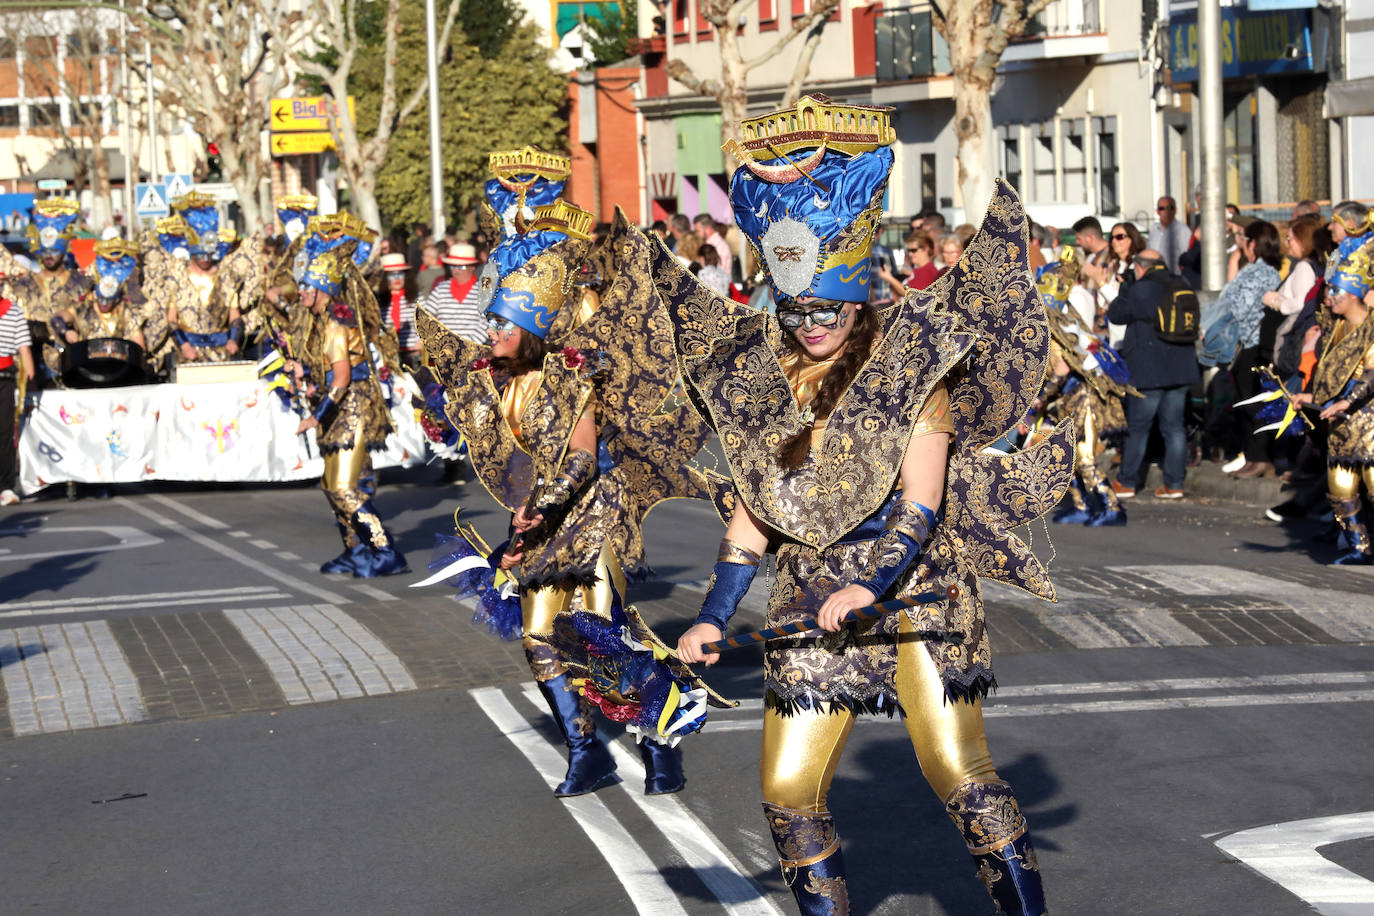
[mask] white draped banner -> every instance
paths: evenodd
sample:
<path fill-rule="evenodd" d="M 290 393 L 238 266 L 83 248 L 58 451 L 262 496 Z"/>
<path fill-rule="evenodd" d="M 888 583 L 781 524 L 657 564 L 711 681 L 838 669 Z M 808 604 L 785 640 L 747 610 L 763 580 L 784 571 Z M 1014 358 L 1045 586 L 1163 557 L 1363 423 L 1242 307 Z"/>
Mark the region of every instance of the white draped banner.
<path fill-rule="evenodd" d="M 58 482 L 111 483 L 150 480 L 212 481 L 281 481 L 316 478 L 324 472 L 313 430 L 304 437 L 294 435 L 300 418 L 285 408 L 280 397 L 260 381 L 210 384 L 170 384 L 104 389 L 43 391 L 25 421 L 19 444 L 21 486 L 27 493 Z M 407 382 L 397 380 L 392 417 L 396 432 L 387 438 L 386 449 L 373 455 L 375 467 L 410 466 L 427 460 L 429 444 L 415 418 Z"/>

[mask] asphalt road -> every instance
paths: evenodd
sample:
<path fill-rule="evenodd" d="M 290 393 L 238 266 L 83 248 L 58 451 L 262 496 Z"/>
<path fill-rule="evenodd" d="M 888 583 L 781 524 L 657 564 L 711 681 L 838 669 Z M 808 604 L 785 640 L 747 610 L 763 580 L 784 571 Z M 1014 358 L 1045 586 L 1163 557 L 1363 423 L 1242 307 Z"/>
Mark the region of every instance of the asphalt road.
<path fill-rule="evenodd" d="M 431 470 L 388 474 L 378 502 L 416 573 L 367 583 L 312 571 L 339 548 L 322 495 L 310 487 L 120 490 L 115 500 L 30 501 L 0 514 L 0 811 L 0 900 L 5 913 L 792 913 L 757 803 L 759 656 L 740 652 L 712 670 L 712 685 L 743 702 L 684 743 L 690 785 L 680 796 L 645 800 L 628 738 L 617 738 L 623 783 L 578 800 L 554 800 L 546 778 L 561 778 L 562 753 L 547 717 L 530 697 L 521 651 L 470 624 L 471 609 L 440 593 L 410 590 L 457 506 L 487 535 L 499 538 L 504 521 L 479 492 L 431 486 Z M 1062 596 L 1054 607 L 994 589 L 987 600 L 1000 691 L 987 706 L 988 736 L 1001 774 L 1013 783 L 1031 824 L 1055 914 L 1374 913 L 1374 777 L 1367 766 L 1374 715 L 1374 605 L 1368 570 L 1328 570 L 1315 522 L 1279 529 L 1245 508 L 1136 501 L 1125 529 L 1032 529 Z M 959 838 L 921 777 L 901 724 L 882 718 L 856 727 L 829 799 L 845 842 L 854 912 L 893 914 L 991 913 Z M 660 576 L 630 595 L 666 637 L 673 638 L 692 616 L 721 530 L 705 506 L 672 502 L 649 517 L 649 557 Z M 757 593 L 737 618 L 743 626 L 760 620 Z"/>

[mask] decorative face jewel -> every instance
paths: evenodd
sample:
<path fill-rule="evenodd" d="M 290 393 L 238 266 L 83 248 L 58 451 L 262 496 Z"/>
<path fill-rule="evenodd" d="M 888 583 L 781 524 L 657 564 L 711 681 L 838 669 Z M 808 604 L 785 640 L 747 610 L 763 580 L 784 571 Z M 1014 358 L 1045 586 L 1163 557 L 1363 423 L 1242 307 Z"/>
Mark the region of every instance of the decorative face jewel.
<path fill-rule="evenodd" d="M 292 273 L 298 285 L 300 284 L 303 279 L 310 260 L 308 253 L 303 249 L 297 253 L 293 262 Z"/>
<path fill-rule="evenodd" d="M 798 296 L 811 286 L 818 262 L 821 240 L 803 223 L 789 217 L 772 223 L 760 239 L 761 247 L 772 280 L 778 292 L 785 296 L 792 297 Z"/>
<path fill-rule="evenodd" d="M 39 239 L 41 247 L 46 249 L 55 247 L 60 235 L 59 231 L 55 228 L 51 226 L 44 226 L 39 231 Z"/>
<path fill-rule="evenodd" d="M 97 295 L 102 298 L 107 299 L 113 299 L 118 295 L 120 286 L 119 282 L 112 277 L 106 276 L 100 278 L 97 288 Z"/>
<path fill-rule="evenodd" d="M 305 223 L 299 216 L 286 221 L 284 228 L 285 233 L 289 241 L 293 242 L 305 231 Z"/>

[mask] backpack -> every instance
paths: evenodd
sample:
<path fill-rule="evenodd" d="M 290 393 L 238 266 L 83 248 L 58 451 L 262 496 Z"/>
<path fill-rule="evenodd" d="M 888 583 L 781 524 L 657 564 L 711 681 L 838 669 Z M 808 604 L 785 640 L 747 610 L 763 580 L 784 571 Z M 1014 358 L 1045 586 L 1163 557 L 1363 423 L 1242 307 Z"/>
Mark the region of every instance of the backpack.
<path fill-rule="evenodd" d="M 1196 294 L 1181 277 L 1170 275 L 1164 278 L 1166 291 L 1156 309 L 1155 332 L 1162 341 L 1172 344 L 1193 344 L 1198 340 L 1201 312 L 1201 307 Z"/>

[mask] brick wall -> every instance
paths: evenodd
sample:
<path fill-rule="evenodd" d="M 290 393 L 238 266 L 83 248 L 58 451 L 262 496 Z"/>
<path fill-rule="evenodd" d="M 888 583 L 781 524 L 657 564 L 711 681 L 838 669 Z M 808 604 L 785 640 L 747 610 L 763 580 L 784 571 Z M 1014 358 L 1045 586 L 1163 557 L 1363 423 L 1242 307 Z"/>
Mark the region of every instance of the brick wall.
<path fill-rule="evenodd" d="M 635 67 L 597 69 L 595 86 L 597 135 L 594 143 L 584 142 L 581 133 L 580 97 L 583 91 L 575 75 L 570 82 L 570 122 L 569 141 L 572 160 L 572 172 L 565 195 L 570 201 L 594 213 L 599 221 L 610 221 L 618 204 L 633 223 L 644 222 L 642 195 L 640 191 L 639 136 L 634 105 L 634 84 L 639 78 L 639 69 Z"/>

